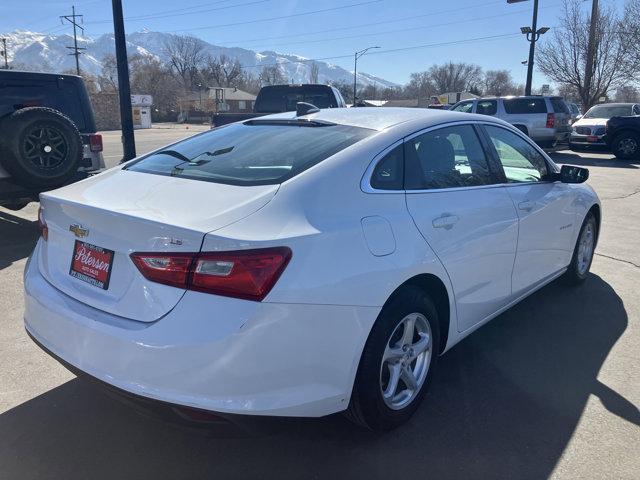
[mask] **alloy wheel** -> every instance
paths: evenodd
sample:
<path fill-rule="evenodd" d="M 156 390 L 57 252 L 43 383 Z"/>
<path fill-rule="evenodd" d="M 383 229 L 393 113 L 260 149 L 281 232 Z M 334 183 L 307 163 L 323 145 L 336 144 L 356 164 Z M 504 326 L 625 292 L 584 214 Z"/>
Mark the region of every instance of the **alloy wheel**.
<path fill-rule="evenodd" d="M 380 387 L 385 404 L 393 410 L 399 410 L 410 404 L 417 396 L 427 377 L 432 354 L 432 334 L 430 325 L 426 317 L 420 313 L 411 313 L 403 318 L 398 324 L 387 341 L 380 368 Z"/>
<path fill-rule="evenodd" d="M 577 257 L 577 265 L 578 273 L 582 276 L 586 274 L 590 264 L 594 249 L 594 229 L 593 222 L 588 222 L 582 232 L 579 242 Z"/>
<path fill-rule="evenodd" d="M 38 168 L 43 169 L 52 169 L 58 167 L 64 162 L 68 152 L 68 146 L 65 138 L 61 131 L 54 127 L 50 126 L 45 127 L 37 126 L 28 131 L 24 139 L 24 144 L 25 158 Z"/>

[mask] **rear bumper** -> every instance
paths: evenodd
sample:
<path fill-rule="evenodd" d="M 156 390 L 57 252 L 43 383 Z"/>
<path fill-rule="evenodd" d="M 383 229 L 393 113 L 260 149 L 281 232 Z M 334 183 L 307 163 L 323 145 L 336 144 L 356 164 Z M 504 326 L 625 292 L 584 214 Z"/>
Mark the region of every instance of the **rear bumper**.
<path fill-rule="evenodd" d="M 151 324 L 124 319 L 90 307 L 64 294 L 48 283 L 37 269 L 38 245 L 25 271 L 25 326 L 29 334 L 44 348 L 74 368 L 114 387 L 139 396 L 193 408 L 226 413 L 284 416 L 322 416 L 343 410 L 347 407 L 360 355 L 370 328 L 381 309 L 369 307 L 257 303 L 188 291 L 173 311 Z"/>

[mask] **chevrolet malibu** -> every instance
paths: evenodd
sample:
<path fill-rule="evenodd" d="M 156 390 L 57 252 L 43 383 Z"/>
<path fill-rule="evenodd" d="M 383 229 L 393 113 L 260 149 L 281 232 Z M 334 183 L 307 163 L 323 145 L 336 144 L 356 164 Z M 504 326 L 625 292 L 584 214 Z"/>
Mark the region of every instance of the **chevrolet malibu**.
<path fill-rule="evenodd" d="M 559 276 L 576 285 L 587 278 L 600 228 L 601 208 L 597 195 L 585 184 L 587 169 L 557 165 L 522 133 L 505 122 L 487 116 L 422 109 L 361 109 L 303 110 L 268 116 L 209 131 L 156 151 L 81 182 L 42 195 L 39 216 L 41 236 L 25 270 L 26 330 L 36 343 L 65 364 L 128 394 L 206 413 L 317 417 L 343 411 L 354 421 L 372 429 L 390 429 L 406 421 L 418 407 L 437 366 L 438 357 L 482 325 Z"/>

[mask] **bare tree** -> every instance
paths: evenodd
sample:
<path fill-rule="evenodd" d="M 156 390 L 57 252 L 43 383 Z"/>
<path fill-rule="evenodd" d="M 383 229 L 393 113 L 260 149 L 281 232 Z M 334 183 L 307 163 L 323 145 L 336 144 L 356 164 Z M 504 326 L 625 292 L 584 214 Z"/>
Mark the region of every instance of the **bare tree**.
<path fill-rule="evenodd" d="M 625 85 L 620 87 L 616 90 L 615 99 L 616 102 L 621 102 L 625 103 L 638 102 L 640 101 L 640 91 L 635 86 L 629 85 Z"/>
<path fill-rule="evenodd" d="M 471 91 L 478 90 L 482 80 L 482 70 L 480 66 L 466 63 L 456 63 L 451 62 L 440 65 L 434 65 L 428 71 L 431 83 L 438 93 Z"/>
<path fill-rule="evenodd" d="M 202 66 L 205 59 L 205 43 L 201 40 L 195 37 L 186 35 L 172 35 L 169 40 L 165 43 L 165 50 L 171 66 L 181 78 L 184 87 L 189 90 L 192 89 L 198 76 L 199 70 Z"/>
<path fill-rule="evenodd" d="M 177 101 L 179 89 L 179 81 L 172 73 L 169 65 L 164 64 L 154 57 L 148 56 L 137 55 L 129 59 L 130 73 L 131 92 L 135 94 L 145 94 L 152 95 L 153 99 L 152 119 L 157 120 L 170 119 L 173 115 L 170 113 L 177 110 Z"/>
<path fill-rule="evenodd" d="M 404 96 L 407 98 L 427 99 L 438 92 L 432 82 L 431 75 L 427 70 L 422 72 L 415 72 L 410 74 L 410 79 L 408 83 L 404 88 Z"/>
<path fill-rule="evenodd" d="M 631 49 L 632 60 L 636 67 L 636 79 L 638 72 L 638 65 L 640 65 L 640 0 L 628 0 L 625 6 L 624 14 L 622 24 L 621 26 L 622 34 L 628 41 Z"/>
<path fill-rule="evenodd" d="M 238 59 L 233 60 L 229 57 L 223 54 L 218 58 L 207 56 L 203 59 L 203 65 L 199 72 L 202 83 L 211 86 L 229 87 L 233 86 L 237 86 L 241 83 L 243 74 L 243 68 Z"/>
<path fill-rule="evenodd" d="M 313 84 L 317 84 L 319 81 L 319 68 L 316 62 L 312 62 L 310 66 L 309 75 L 309 82 Z"/>
<path fill-rule="evenodd" d="M 286 78 L 277 65 L 270 65 L 268 66 L 264 66 L 259 74 L 259 78 L 263 86 L 264 85 L 269 85 L 282 84 L 287 82 Z"/>
<path fill-rule="evenodd" d="M 113 92 L 118 90 L 117 64 L 115 55 L 107 54 L 102 58 L 102 66 L 100 75 L 98 75 L 97 80 L 100 91 L 109 92 Z"/>
<path fill-rule="evenodd" d="M 631 59 L 631 44 L 621 31 L 621 26 L 614 10 L 610 8 L 601 8 L 596 28 L 595 49 L 591 88 L 587 91 L 584 80 L 588 45 L 589 29 L 585 27 L 590 23 L 589 15 L 581 10 L 579 0 L 565 0 L 563 14 L 560 20 L 560 26 L 554 30 L 553 39 L 544 43 L 538 50 L 536 61 L 541 72 L 558 84 L 573 86 L 579 95 L 581 103 L 586 110 L 610 91 L 626 83 L 633 75 L 633 63 Z"/>
<path fill-rule="evenodd" d="M 512 78 L 511 73 L 507 70 L 489 70 L 485 72 L 483 80 L 483 93 L 486 95 L 500 96 L 509 95 L 514 95 L 520 93 L 518 88 Z"/>

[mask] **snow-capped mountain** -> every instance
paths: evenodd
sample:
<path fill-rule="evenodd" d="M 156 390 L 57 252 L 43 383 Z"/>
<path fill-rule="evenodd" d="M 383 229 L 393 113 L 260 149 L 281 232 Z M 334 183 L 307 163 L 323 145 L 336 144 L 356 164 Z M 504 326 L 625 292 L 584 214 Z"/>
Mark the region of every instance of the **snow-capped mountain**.
<path fill-rule="evenodd" d="M 16 31 L 0 35 L 7 39 L 8 60 L 18 68 L 25 68 L 48 72 L 61 72 L 75 68 L 75 58 L 71 55 L 68 47 L 73 45 L 73 37 L 67 34 L 54 35 L 25 31 Z M 263 66 L 277 64 L 286 78 L 295 83 L 309 82 L 311 63 L 301 56 L 270 51 L 259 52 L 237 47 L 223 47 L 204 42 L 205 52 L 215 57 L 224 55 L 237 60 L 256 76 Z M 80 57 L 80 65 L 81 69 L 92 74 L 99 74 L 102 67 L 102 61 L 106 55 L 115 53 L 115 46 L 113 34 L 108 33 L 95 38 L 87 37 L 78 37 L 78 46 L 86 49 Z M 127 35 L 127 52 L 129 56 L 137 54 L 144 55 L 151 55 L 166 61 L 167 57 L 165 46 L 173 34 L 144 30 Z M 350 83 L 353 79 L 353 72 L 332 64 L 316 60 L 319 71 L 318 78 L 321 83 L 342 81 Z M 358 83 L 363 85 L 376 84 L 380 86 L 396 86 L 394 83 L 363 72 L 358 72 Z"/>

